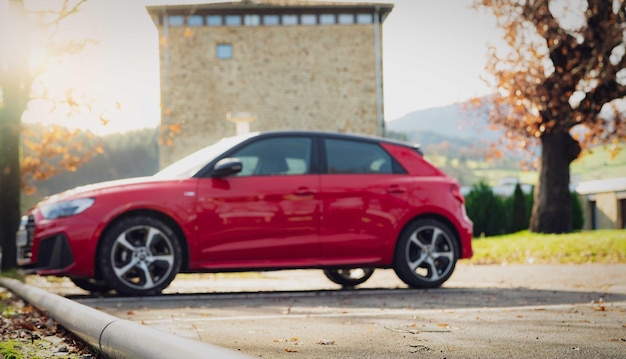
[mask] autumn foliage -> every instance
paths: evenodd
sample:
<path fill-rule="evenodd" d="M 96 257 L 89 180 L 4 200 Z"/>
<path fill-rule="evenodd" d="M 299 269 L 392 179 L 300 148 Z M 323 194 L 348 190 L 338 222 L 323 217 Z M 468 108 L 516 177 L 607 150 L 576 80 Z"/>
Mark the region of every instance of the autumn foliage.
<path fill-rule="evenodd" d="M 530 229 L 537 232 L 558 233 L 572 231 L 571 210 L 569 164 L 580 155 L 581 150 L 597 144 L 609 145 L 615 156 L 620 149 L 619 144 L 626 140 L 626 124 L 624 116 L 626 105 L 626 61 L 624 35 L 626 23 L 626 6 L 623 1 L 591 0 L 586 1 L 514 0 L 476 0 L 475 7 L 480 10 L 486 10 L 494 15 L 508 48 L 504 50 L 494 47 L 489 48 L 486 69 L 491 76 L 487 80 L 497 93 L 489 99 L 489 106 L 484 106 L 485 99 L 476 99 L 475 104 L 480 108 L 489 108 L 491 124 L 506 130 L 505 141 L 501 145 L 516 148 L 527 149 L 533 145 L 541 147 L 540 170 L 531 221 Z"/>
<path fill-rule="evenodd" d="M 587 1 L 588 9 L 583 1 L 520 1 L 484 0 L 477 3 L 490 8 L 496 17 L 498 26 L 504 30 L 504 39 L 509 46 L 510 52 L 501 53 L 494 47 L 490 47 L 486 69 L 494 77 L 490 84 L 498 89 L 498 96 L 493 98 L 495 104 L 491 118 L 493 123 L 504 126 L 507 130 L 507 137 L 520 147 L 526 147 L 535 142 L 545 133 L 570 130 L 580 126 L 580 130 L 573 134 L 583 148 L 598 144 L 613 144 L 626 139 L 626 126 L 623 102 L 621 112 L 617 100 L 623 100 L 626 95 L 626 57 L 624 53 L 624 27 L 626 23 L 625 4 L 603 0 Z M 568 28 L 555 14 L 571 14 L 572 12 L 580 14 L 580 20 L 585 19 L 585 24 L 574 23 Z"/>
<path fill-rule="evenodd" d="M 20 165 L 22 180 L 22 188 L 26 194 L 32 194 L 35 190 L 32 180 L 39 181 L 47 179 L 63 170 L 75 172 L 79 166 L 88 161 L 95 155 L 103 153 L 103 147 L 97 144 L 92 133 L 72 130 L 62 126 L 52 125 L 35 133 L 31 127 L 23 126 L 22 133 L 22 142 L 25 150 Z"/>

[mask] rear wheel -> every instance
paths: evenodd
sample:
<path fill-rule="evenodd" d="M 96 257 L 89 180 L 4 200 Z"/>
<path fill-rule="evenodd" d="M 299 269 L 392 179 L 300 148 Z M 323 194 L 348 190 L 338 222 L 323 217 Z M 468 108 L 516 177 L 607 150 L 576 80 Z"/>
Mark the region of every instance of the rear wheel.
<path fill-rule="evenodd" d="M 356 268 L 334 269 L 325 269 L 324 273 L 328 279 L 335 283 L 339 284 L 343 286 L 355 286 L 360 284 L 364 282 L 370 278 L 374 271 L 374 268 L 366 267 L 361 268 Z"/>
<path fill-rule="evenodd" d="M 436 219 L 419 219 L 408 226 L 401 235 L 396 247 L 394 261 L 394 270 L 400 279 L 412 287 L 421 288 L 433 288 L 441 286 L 452 274 L 459 254 L 457 238 L 447 225 Z"/>
<path fill-rule="evenodd" d="M 71 277 L 70 280 L 78 287 L 89 292 L 94 293 L 105 293 L 111 290 L 113 288 L 103 280 L 94 279 L 94 278 Z"/>
<path fill-rule="evenodd" d="M 123 219 L 112 226 L 103 236 L 98 260 L 104 280 L 119 293 L 127 295 L 153 295 L 158 294 L 170 284 L 180 269 L 182 254 L 180 240 L 170 226 L 158 219 L 147 216 L 136 216 Z"/>

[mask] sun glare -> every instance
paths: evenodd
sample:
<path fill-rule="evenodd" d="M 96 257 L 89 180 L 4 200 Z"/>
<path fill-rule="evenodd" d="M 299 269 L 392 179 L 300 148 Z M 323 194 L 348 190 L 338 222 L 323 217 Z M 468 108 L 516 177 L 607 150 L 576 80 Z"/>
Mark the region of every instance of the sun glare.
<path fill-rule="evenodd" d="M 99 135 L 157 126 L 160 122 L 159 93 L 158 35 L 142 1 L 88 1 L 81 5 L 80 10 L 64 19 L 58 27 L 52 24 L 53 15 L 45 15 L 43 23 L 48 25 L 35 26 L 29 43 L 30 69 L 37 72 L 31 94 L 32 99 L 22 119 L 26 123 L 59 124 L 74 129 L 83 129 Z M 51 11 L 59 11 L 61 1 L 31 0 L 24 3 L 32 21 Z M 0 1 L 0 9 L 7 6 L 5 1 Z"/>

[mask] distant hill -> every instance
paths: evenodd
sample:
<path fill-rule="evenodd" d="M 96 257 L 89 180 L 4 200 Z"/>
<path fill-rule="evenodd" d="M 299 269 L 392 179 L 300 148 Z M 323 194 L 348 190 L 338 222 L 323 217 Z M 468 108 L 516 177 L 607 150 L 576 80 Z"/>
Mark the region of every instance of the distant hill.
<path fill-rule="evenodd" d="M 420 145 L 427 157 L 443 156 L 452 159 L 471 160 L 481 162 L 487 159 L 491 144 L 495 144 L 502 136 L 502 131 L 496 131 L 489 128 L 488 123 L 487 111 L 474 111 L 466 109 L 463 102 L 446 106 L 414 111 L 398 119 L 387 122 L 386 127 L 388 136 L 403 139 Z M 519 167 L 520 154 L 504 151 L 503 160 L 492 165 L 506 168 Z"/>
<path fill-rule="evenodd" d="M 500 180 L 506 178 L 517 178 L 525 181 L 526 174 L 522 173 L 520 163 L 523 158 L 521 153 L 514 153 L 501 147 L 502 154 L 500 158 L 489 157 L 492 152 L 489 145 L 496 144 L 503 135 L 503 131 L 496 131 L 488 127 L 488 120 L 487 111 L 477 111 L 467 110 L 462 102 L 446 106 L 415 111 L 398 119 L 387 122 L 386 127 L 389 136 L 406 140 L 420 145 L 428 159 L 464 185 L 471 185 L 481 180 L 496 184 Z"/>
<path fill-rule="evenodd" d="M 501 158 L 488 160 L 489 144 L 496 144 L 503 132 L 489 129 L 487 116 L 477 112 L 465 110 L 463 102 L 446 106 L 415 111 L 395 120 L 385 123 L 389 137 L 400 138 L 420 145 L 428 159 L 464 185 L 469 186 L 481 180 L 497 185 L 502 180 L 518 180 L 524 183 L 535 183 L 537 174 L 533 171 L 522 171 L 520 164 L 522 158 L 520 153 L 513 153 L 500 146 L 503 154 Z M 613 159 L 605 148 L 599 145 L 590 153 L 585 152 L 580 158 L 572 163 L 571 172 L 573 183 L 601 178 L 623 177 L 626 172 L 626 149 Z"/>
<path fill-rule="evenodd" d="M 494 142 L 503 135 L 501 131 L 494 131 L 488 127 L 488 119 L 486 115 L 478 112 L 465 109 L 462 103 L 458 103 L 447 106 L 414 111 L 400 118 L 387 122 L 386 125 L 387 130 L 405 134 L 409 141 L 423 144 L 436 143 L 436 139 L 432 139 L 428 136 L 438 135 L 447 139 L 445 140 L 458 139 L 468 140 L 471 142 L 478 142 L 489 143 Z"/>

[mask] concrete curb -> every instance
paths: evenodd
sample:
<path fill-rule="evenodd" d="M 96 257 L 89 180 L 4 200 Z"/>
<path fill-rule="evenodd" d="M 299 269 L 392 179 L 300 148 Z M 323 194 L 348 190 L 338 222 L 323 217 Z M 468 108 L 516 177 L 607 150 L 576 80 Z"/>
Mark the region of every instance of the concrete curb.
<path fill-rule="evenodd" d="M 65 298 L 25 284 L 17 280 L 8 278 L 0 278 L 0 284 L 40 310 L 46 312 L 60 324 L 109 358 L 225 358 L 229 359 L 252 358 L 239 352 L 164 332 L 129 321 L 118 318 Z"/>

